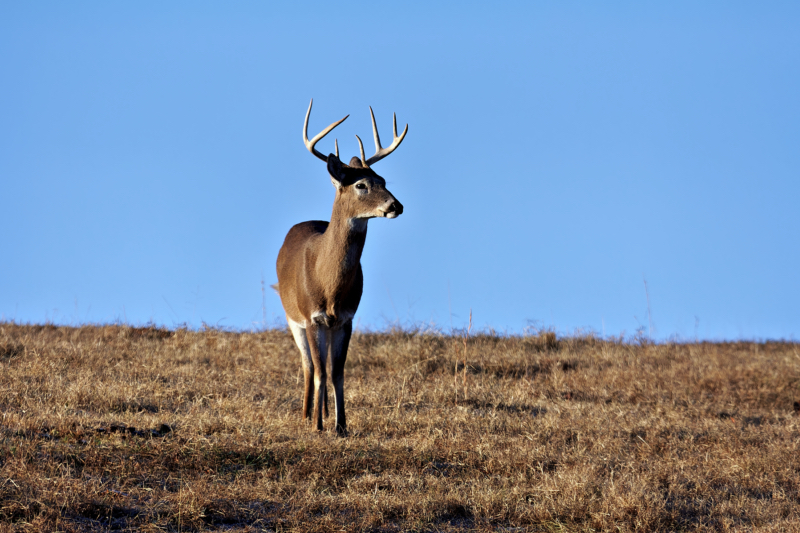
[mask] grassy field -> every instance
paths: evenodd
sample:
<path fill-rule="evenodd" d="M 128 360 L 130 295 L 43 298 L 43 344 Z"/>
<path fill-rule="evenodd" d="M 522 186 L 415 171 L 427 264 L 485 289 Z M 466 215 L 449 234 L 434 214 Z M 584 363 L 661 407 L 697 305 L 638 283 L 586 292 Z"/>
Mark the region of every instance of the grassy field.
<path fill-rule="evenodd" d="M 522 337 L 475 335 L 465 344 L 463 337 L 405 332 L 355 334 L 344 375 L 350 437 L 337 439 L 328 419 L 325 433 L 317 434 L 300 417 L 302 384 L 298 353 L 288 332 L 239 333 L 108 326 L 61 327 L 0 324 L 0 531 L 365 531 L 800 531 L 800 346 L 796 342 L 659 344 L 599 340 L 593 337 L 557 338 L 552 332 Z"/>

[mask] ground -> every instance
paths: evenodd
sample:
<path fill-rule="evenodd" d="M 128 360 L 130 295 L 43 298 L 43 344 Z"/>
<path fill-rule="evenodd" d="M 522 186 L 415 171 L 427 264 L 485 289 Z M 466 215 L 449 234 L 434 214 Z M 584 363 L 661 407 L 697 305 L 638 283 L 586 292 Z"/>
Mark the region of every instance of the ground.
<path fill-rule="evenodd" d="M 330 417 L 322 434 L 300 418 L 302 386 L 298 353 L 287 331 L 242 332 L 170 330 L 119 325 L 70 327 L 0 324 L 0 531 L 498 531 L 800 531 L 800 344 L 787 342 L 651 343 L 646 338 L 601 340 L 590 335 L 558 338 L 550 331 L 526 336 L 470 335 L 399 331 L 354 334 L 345 373 L 345 390 L 350 437 L 337 439 Z"/>

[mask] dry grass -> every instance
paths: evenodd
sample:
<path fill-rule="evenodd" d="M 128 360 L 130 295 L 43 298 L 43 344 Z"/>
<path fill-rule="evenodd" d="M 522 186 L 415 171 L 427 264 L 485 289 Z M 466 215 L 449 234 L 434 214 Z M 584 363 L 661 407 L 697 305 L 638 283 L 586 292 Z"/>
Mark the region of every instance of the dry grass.
<path fill-rule="evenodd" d="M 168 331 L 151 328 L 26 326 L 0 322 L 0 531 L 194 530 L 411 531 L 489 530 L 520 531 L 800 531 L 800 345 L 791 343 L 742 343 L 657 344 L 602 341 L 591 337 L 558 339 L 550 332 L 527 337 L 473 336 L 469 342 L 465 399 L 462 337 L 400 332 L 355 335 L 347 366 L 345 388 L 351 437 L 339 440 L 331 430 L 317 435 L 300 418 L 299 357 L 288 332 L 251 333 Z"/>

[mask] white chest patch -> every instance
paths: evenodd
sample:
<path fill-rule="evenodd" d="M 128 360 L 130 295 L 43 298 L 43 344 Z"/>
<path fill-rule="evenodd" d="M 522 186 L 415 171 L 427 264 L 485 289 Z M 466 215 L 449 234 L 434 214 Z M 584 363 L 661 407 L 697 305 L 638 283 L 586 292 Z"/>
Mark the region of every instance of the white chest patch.
<path fill-rule="evenodd" d="M 317 311 L 312 314 L 311 321 L 318 325 L 330 329 L 339 329 L 346 323 L 351 321 L 355 313 L 348 311 L 342 311 L 335 319 L 326 313 L 321 311 Z"/>

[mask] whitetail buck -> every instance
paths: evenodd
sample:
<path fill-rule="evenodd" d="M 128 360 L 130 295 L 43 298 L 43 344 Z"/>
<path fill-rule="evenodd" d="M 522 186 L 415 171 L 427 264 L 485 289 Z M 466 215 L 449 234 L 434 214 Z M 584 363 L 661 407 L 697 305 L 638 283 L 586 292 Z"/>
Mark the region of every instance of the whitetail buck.
<path fill-rule="evenodd" d="M 338 159 L 338 140 L 335 153 L 325 156 L 314 148 L 319 141 L 348 117 L 331 124 L 309 141 L 307 131 L 313 99 L 305 117 L 303 137 L 307 150 L 326 163 L 331 180 L 336 190 L 330 222 L 310 221 L 295 225 L 288 233 L 277 259 L 278 290 L 292 334 L 301 354 L 305 386 L 303 412 L 305 418 L 313 418 L 318 431 L 323 430 L 322 415 L 328 416 L 326 359 L 330 358 L 335 400 L 336 432 L 343 436 L 347 434 L 343 392 L 343 372 L 352 330 L 352 320 L 362 296 L 363 279 L 360 261 L 366 237 L 368 219 L 375 217 L 395 218 L 403 212 L 403 206 L 386 188 L 385 180 L 374 172 L 370 166 L 393 152 L 405 138 L 408 125 L 399 137 L 394 116 L 394 140 L 387 149 L 381 146 L 374 115 L 370 106 L 376 153 L 368 159 L 364 156 L 363 144 L 357 135 L 361 158 L 353 157 L 347 166 Z"/>

